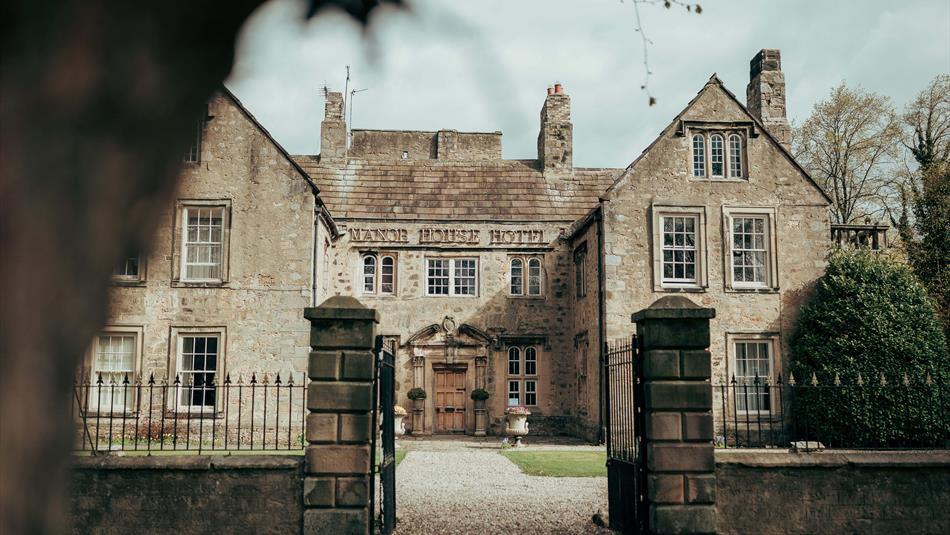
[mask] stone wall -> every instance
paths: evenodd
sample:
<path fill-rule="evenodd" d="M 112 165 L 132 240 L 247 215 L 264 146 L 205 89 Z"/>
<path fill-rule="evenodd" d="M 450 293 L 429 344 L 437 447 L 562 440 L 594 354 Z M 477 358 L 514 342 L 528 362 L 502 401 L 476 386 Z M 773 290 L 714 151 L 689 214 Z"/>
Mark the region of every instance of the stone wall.
<path fill-rule="evenodd" d="M 600 325 L 601 282 L 599 275 L 599 245 L 598 220 L 592 219 L 588 225 L 571 238 L 571 262 L 568 288 L 573 304 L 573 328 L 575 364 L 575 372 L 571 377 L 571 385 L 576 401 L 576 412 L 579 435 L 592 440 L 597 438 L 601 428 L 601 406 L 602 402 L 600 384 L 602 377 L 601 355 L 603 347 Z M 575 265 L 575 254 L 579 254 L 582 250 L 585 276 L 585 288 L 583 297 L 577 297 Z"/>
<path fill-rule="evenodd" d="M 352 129 L 352 141 L 348 153 L 348 158 L 376 160 L 398 160 L 402 159 L 415 160 L 435 159 L 444 160 L 500 160 L 502 155 L 502 132 L 459 132 L 455 130 L 428 131 L 374 130 Z"/>
<path fill-rule="evenodd" d="M 190 456 L 116 457 L 115 456 L 76 458 L 71 490 L 71 532 L 76 534 L 97 533 L 108 534 L 139 533 L 242 533 L 281 534 L 300 533 L 303 513 L 302 498 L 303 457 L 294 456 Z"/>
<path fill-rule="evenodd" d="M 802 454 L 759 450 L 716 450 L 717 501 L 717 532 L 721 534 L 848 534 L 855 533 L 878 534 L 912 533 L 923 535 L 950 534 L 950 452 L 822 452 Z"/>

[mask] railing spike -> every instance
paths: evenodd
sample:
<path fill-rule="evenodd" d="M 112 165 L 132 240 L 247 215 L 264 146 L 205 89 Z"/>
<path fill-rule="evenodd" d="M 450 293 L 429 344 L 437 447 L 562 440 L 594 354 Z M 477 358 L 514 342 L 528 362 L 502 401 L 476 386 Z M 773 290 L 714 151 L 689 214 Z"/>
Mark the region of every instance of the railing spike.
<path fill-rule="evenodd" d="M 754 385 L 758 385 L 760 384 L 760 380 L 758 374 L 757 376 L 757 372 L 754 377 L 753 383 Z"/>
<path fill-rule="evenodd" d="M 98 380 L 97 378 L 96 384 L 101 386 L 103 384 L 102 375 L 100 371 L 97 375 L 98 375 Z"/>
<path fill-rule="evenodd" d="M 819 383 L 815 372 L 813 371 L 812 373 L 810 382 L 811 386 L 817 386 Z"/>
<path fill-rule="evenodd" d="M 110 375 L 110 379 L 109 383 L 110 385 L 114 385 L 117 384 L 115 379 L 114 375 Z"/>
<path fill-rule="evenodd" d="M 291 373 L 287 382 L 288 386 L 290 386 L 294 385 L 293 374 L 294 373 Z"/>
<path fill-rule="evenodd" d="M 282 384 L 279 372 L 276 376 L 275 383 L 276 385 L 280 385 Z"/>
<path fill-rule="evenodd" d="M 148 383 L 150 385 L 154 385 L 155 383 L 154 372 L 150 372 Z"/>
<path fill-rule="evenodd" d="M 887 382 L 885 378 L 885 376 L 883 372 L 881 372 L 880 375 L 880 386 L 887 386 Z"/>
<path fill-rule="evenodd" d="M 256 372 L 252 372 L 252 375 L 250 380 L 250 384 L 256 384 L 257 382 L 256 376 Z"/>
<path fill-rule="evenodd" d="M 228 385 L 232 384 L 231 383 L 230 373 L 227 373 L 226 376 L 224 384 Z"/>
<path fill-rule="evenodd" d="M 925 384 L 928 386 L 932 386 L 933 384 L 931 373 L 928 371 L 926 375 Z"/>
<path fill-rule="evenodd" d="M 181 383 L 180 374 L 177 374 L 176 372 L 176 376 L 174 382 L 175 385 L 180 385 Z"/>
<path fill-rule="evenodd" d="M 857 379 L 857 383 L 859 386 L 863 386 L 865 383 L 865 382 L 861 373 L 859 371 Z"/>
<path fill-rule="evenodd" d="M 776 385 L 782 385 L 783 383 L 782 375 L 780 372 L 777 377 Z"/>
<path fill-rule="evenodd" d="M 125 373 L 123 379 L 122 383 L 123 385 L 127 385 L 130 384 L 128 376 L 128 373 Z"/>
<path fill-rule="evenodd" d="M 735 385 L 736 383 L 737 385 L 737 380 L 735 375 L 734 373 L 731 380 L 731 384 Z"/>
<path fill-rule="evenodd" d="M 833 383 L 835 386 L 839 386 L 842 384 L 841 381 L 840 377 L 839 372 L 835 372 L 834 380 Z"/>
<path fill-rule="evenodd" d="M 793 386 L 797 384 L 793 372 L 790 371 L 789 376 L 788 384 Z"/>
<path fill-rule="evenodd" d="M 906 372 L 903 375 L 902 381 L 902 385 L 904 386 L 908 386 L 910 385 L 910 381 L 908 376 Z"/>

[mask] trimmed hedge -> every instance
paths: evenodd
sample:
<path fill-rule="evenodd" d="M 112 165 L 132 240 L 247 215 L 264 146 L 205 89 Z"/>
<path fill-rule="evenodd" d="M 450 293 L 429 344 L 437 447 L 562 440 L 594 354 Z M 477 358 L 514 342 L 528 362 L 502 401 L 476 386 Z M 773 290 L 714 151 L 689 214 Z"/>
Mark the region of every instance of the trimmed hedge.
<path fill-rule="evenodd" d="M 812 299 L 802 309 L 796 331 L 791 340 L 791 369 L 800 385 L 808 384 L 814 372 L 822 388 L 794 388 L 793 415 L 800 438 L 816 439 L 830 446 L 847 447 L 943 446 L 950 437 L 950 384 L 950 356 L 945 338 L 927 293 L 908 266 L 889 257 L 862 249 L 840 249 L 831 254 L 825 275 L 820 279 Z M 833 382 L 837 373 L 845 386 L 835 388 Z M 865 382 L 864 386 L 855 385 L 859 373 Z M 929 372 L 933 386 L 924 384 Z M 911 386 L 902 385 L 905 373 Z M 882 373 L 887 386 L 879 384 Z"/>

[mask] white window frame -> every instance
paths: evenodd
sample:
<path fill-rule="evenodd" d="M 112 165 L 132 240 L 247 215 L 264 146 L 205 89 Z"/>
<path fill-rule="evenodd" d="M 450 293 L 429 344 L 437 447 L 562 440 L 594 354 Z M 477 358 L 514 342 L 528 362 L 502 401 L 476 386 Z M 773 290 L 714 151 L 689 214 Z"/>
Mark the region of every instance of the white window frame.
<path fill-rule="evenodd" d="M 204 199 L 181 199 L 177 202 L 176 211 L 176 224 L 174 239 L 177 243 L 173 243 L 173 286 L 220 286 L 226 284 L 229 276 L 230 256 L 231 201 L 227 199 L 208 200 Z M 187 278 L 186 255 L 188 222 L 187 215 L 189 209 L 209 209 L 222 209 L 221 260 L 219 278 Z"/>
<path fill-rule="evenodd" d="M 220 411 L 223 406 L 219 388 L 226 376 L 227 336 L 226 327 L 220 326 L 198 326 L 194 327 L 172 327 L 169 348 L 169 374 L 168 384 L 174 388 L 176 376 L 180 379 L 181 389 L 173 389 L 174 394 L 168 394 L 166 402 L 168 411 L 194 415 L 199 414 L 213 415 Z M 179 374 L 186 373 L 182 371 L 183 344 L 185 337 L 218 337 L 216 361 L 215 378 L 216 394 L 213 406 L 199 405 L 186 405 L 180 402 L 187 381 Z"/>
<path fill-rule="evenodd" d="M 508 282 L 509 296 L 515 297 L 538 298 L 544 296 L 544 266 L 542 258 L 536 255 L 528 255 L 526 256 L 510 256 L 508 263 Z M 532 291 L 531 281 L 532 277 L 532 263 L 536 263 L 537 267 L 537 285 L 536 292 Z M 520 278 L 519 284 L 520 292 L 514 292 L 515 282 L 515 276 Z M 520 262 L 520 275 L 516 275 L 515 270 L 515 262 Z"/>
<path fill-rule="evenodd" d="M 470 256 L 460 256 L 456 257 L 440 256 L 428 256 L 423 259 L 424 286 L 425 296 L 438 297 L 478 297 L 480 290 L 480 262 L 478 257 Z M 448 293 L 444 294 L 431 293 L 430 288 L 429 265 L 430 261 L 448 261 Z M 456 293 L 456 266 L 458 261 L 469 261 L 474 261 L 474 290 L 472 294 L 464 294 Z"/>
<path fill-rule="evenodd" d="M 734 404 L 733 411 L 739 414 L 749 414 L 766 415 L 770 413 L 774 416 L 781 412 L 781 401 L 771 388 L 776 382 L 781 361 L 778 354 L 781 350 L 780 339 L 778 333 L 769 333 L 755 332 L 753 333 L 727 333 L 726 337 L 728 357 L 727 381 L 730 386 L 735 386 L 735 394 L 728 399 L 727 403 Z M 753 378 L 746 383 L 742 382 L 748 377 L 737 375 L 738 366 L 737 357 L 737 345 L 745 343 L 766 343 L 769 370 L 767 376 L 760 377 L 760 381 L 763 387 L 770 385 L 766 393 L 769 404 L 755 410 L 740 409 L 738 399 L 746 394 L 742 384 L 752 385 Z M 731 384 L 734 376 L 737 381 L 735 385 Z"/>
<path fill-rule="evenodd" d="M 506 381 L 508 397 L 506 402 L 511 406 L 511 394 L 516 391 L 510 387 L 517 382 L 518 404 L 533 407 L 538 407 L 538 393 L 539 377 L 538 368 L 540 364 L 540 357 L 541 347 L 535 344 L 517 345 L 508 346 L 506 364 Z M 517 354 L 517 373 L 511 373 L 512 358 L 513 352 Z M 527 396 L 530 393 L 534 394 L 534 404 L 527 403 Z M 528 373 L 528 362 L 534 362 L 534 373 Z M 533 354 L 534 358 L 529 360 L 529 354 Z M 529 393 L 529 386 L 534 387 Z"/>
<path fill-rule="evenodd" d="M 779 281 L 777 264 L 776 207 L 756 207 L 724 206 L 722 227 L 723 233 L 723 256 L 724 282 L 726 291 L 777 291 L 779 287 Z M 733 219 L 744 217 L 766 218 L 765 233 L 766 257 L 765 274 L 766 280 L 759 282 L 735 281 L 733 261 Z"/>
<path fill-rule="evenodd" d="M 707 181 L 737 181 L 747 179 L 746 166 L 747 154 L 746 131 L 742 129 L 733 129 L 701 128 L 691 130 L 688 135 L 689 145 L 689 177 L 694 180 Z M 722 141 L 722 149 L 721 154 L 723 170 L 721 174 L 712 174 L 713 158 L 713 138 L 718 136 Z M 735 167 L 732 155 L 732 141 L 735 136 L 739 141 L 739 155 L 738 170 Z M 697 137 L 701 138 L 702 153 L 697 152 Z M 697 164 L 701 165 L 701 174 L 695 174 L 699 168 Z"/>
<path fill-rule="evenodd" d="M 654 291 L 703 291 L 708 287 L 706 225 L 705 207 L 699 206 L 685 206 L 655 205 L 652 207 L 653 219 Z M 664 249 L 663 240 L 663 220 L 668 217 L 693 217 L 696 221 L 695 264 L 695 280 L 690 281 L 682 280 L 668 280 L 664 279 L 663 262 L 663 253 Z"/>
<path fill-rule="evenodd" d="M 398 282 L 398 259 L 396 253 L 386 252 L 377 252 L 368 251 L 360 253 L 357 274 L 357 279 L 359 282 L 360 293 L 363 295 L 378 296 L 393 296 L 397 294 Z M 384 291 L 383 272 L 384 263 L 388 258 L 392 263 L 392 287 L 390 291 Z M 372 258 L 374 263 L 374 271 L 372 281 L 372 290 L 368 290 L 366 286 L 365 263 L 368 258 Z"/>
<path fill-rule="evenodd" d="M 88 410 L 93 413 L 108 414 L 130 414 L 138 411 L 138 400 L 135 395 L 136 391 L 135 384 L 141 373 L 144 326 L 110 325 L 102 328 L 95 337 L 87 352 L 85 367 L 88 371 L 88 380 L 83 382 L 88 383 L 87 402 Z M 101 336 L 130 336 L 134 338 L 132 367 L 128 376 L 129 384 L 128 389 L 123 389 L 120 382 L 124 382 L 124 376 L 116 385 L 116 392 L 127 391 L 128 398 L 124 406 L 118 406 L 112 403 L 112 393 L 111 380 L 103 380 L 103 396 L 109 396 L 109 403 L 100 408 L 99 390 L 97 385 L 99 370 L 97 364 L 100 340 Z"/>

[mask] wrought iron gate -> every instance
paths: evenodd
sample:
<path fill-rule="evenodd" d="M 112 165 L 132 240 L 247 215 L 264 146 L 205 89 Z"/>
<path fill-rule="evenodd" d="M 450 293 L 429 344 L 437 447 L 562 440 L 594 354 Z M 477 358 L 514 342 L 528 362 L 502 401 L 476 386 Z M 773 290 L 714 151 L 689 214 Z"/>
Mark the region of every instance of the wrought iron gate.
<path fill-rule="evenodd" d="M 630 340 L 621 340 L 611 344 L 605 344 L 605 388 L 609 494 L 608 499 L 610 527 L 626 534 L 648 533 L 648 514 L 646 498 L 646 469 L 643 436 L 644 424 L 642 365 L 637 337 L 633 336 Z"/>
<path fill-rule="evenodd" d="M 371 449 L 371 464 L 373 468 L 374 478 L 370 488 L 371 513 L 373 518 L 374 532 L 383 535 L 389 535 L 394 532 L 396 520 L 395 473 L 396 469 L 395 454 L 394 414 L 395 392 L 395 348 L 392 340 L 386 340 L 381 336 L 377 336 L 375 344 L 376 364 L 373 391 L 373 433 Z"/>

